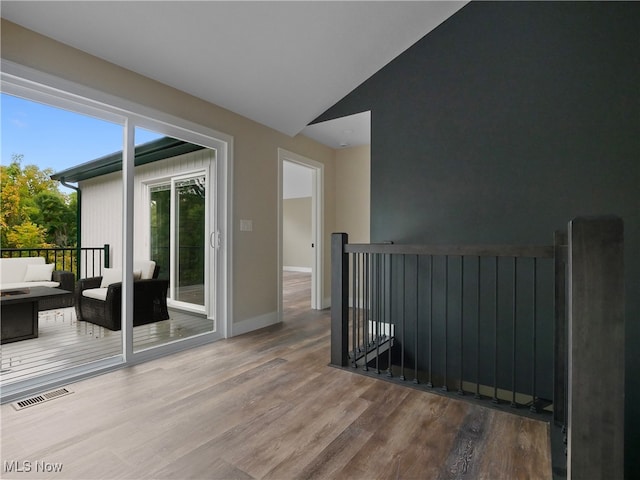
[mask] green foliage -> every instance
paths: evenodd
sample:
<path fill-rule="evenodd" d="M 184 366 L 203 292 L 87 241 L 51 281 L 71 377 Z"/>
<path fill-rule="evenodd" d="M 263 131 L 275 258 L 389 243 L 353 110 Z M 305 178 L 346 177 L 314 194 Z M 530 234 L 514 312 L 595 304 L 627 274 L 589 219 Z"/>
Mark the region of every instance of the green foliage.
<path fill-rule="evenodd" d="M 75 245 L 76 233 L 76 209 L 77 201 L 76 194 L 67 195 L 59 191 L 59 183 L 51 179 L 52 169 L 41 169 L 34 165 L 21 166 L 23 155 L 13 155 L 9 166 L 0 165 L 0 198 L 1 204 L 0 227 L 0 242 L 3 248 L 30 248 Z"/>
<path fill-rule="evenodd" d="M 11 230 L 7 232 L 7 240 L 11 247 L 12 248 L 34 248 L 49 247 L 53 246 L 46 243 L 45 238 L 45 229 L 27 220 L 21 224 L 14 226 Z"/>

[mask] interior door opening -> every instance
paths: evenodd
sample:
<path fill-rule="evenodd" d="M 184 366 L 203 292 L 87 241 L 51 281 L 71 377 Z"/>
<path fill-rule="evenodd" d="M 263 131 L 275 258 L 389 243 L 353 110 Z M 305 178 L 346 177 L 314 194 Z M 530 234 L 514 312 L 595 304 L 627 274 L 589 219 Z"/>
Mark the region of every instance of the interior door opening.
<path fill-rule="evenodd" d="M 278 251 L 279 263 L 279 309 L 283 312 L 284 294 L 288 293 L 287 306 L 292 302 L 304 308 L 323 309 L 322 280 L 322 228 L 323 220 L 322 203 L 323 165 L 305 157 L 279 149 L 279 156 L 279 234 Z"/>

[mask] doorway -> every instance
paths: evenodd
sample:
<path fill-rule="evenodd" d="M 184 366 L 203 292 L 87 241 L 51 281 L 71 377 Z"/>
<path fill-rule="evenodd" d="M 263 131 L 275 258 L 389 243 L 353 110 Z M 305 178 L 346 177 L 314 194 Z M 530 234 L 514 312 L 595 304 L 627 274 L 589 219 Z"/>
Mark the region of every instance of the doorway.
<path fill-rule="evenodd" d="M 283 307 L 284 281 L 290 287 L 285 290 L 296 296 L 307 295 L 306 303 L 310 309 L 323 309 L 322 234 L 323 217 L 322 204 L 323 180 L 323 164 L 294 153 L 279 149 L 279 202 L 278 231 L 279 235 L 278 248 L 278 274 L 279 314 L 282 315 Z"/>
<path fill-rule="evenodd" d="M 187 310 L 205 312 L 212 310 L 206 295 L 205 283 L 210 277 L 210 264 L 207 260 L 206 241 L 208 237 L 208 204 L 212 195 L 208 186 L 206 171 L 197 174 L 175 177 L 169 180 L 149 187 L 150 203 L 150 255 L 157 265 L 167 266 L 159 278 L 169 279 L 168 300 L 170 304 Z"/>

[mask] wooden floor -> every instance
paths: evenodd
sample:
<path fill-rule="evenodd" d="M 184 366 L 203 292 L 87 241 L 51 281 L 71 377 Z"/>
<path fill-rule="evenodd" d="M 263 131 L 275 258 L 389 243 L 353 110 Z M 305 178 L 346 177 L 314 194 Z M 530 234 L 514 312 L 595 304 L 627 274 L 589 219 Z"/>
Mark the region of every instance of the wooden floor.
<path fill-rule="evenodd" d="M 329 311 L 308 311 L 308 299 L 298 277 L 293 282 L 298 298 L 287 297 L 283 324 L 69 385 L 75 393 L 17 412 L 9 405 L 2 405 L 2 478 L 115 479 L 423 479 L 551 479 L 548 424 L 329 367 Z M 24 466 L 25 460 L 31 468 L 31 473 L 7 472 L 7 465 Z M 57 463 L 62 469 L 60 473 L 35 472 L 39 469 L 54 469 Z"/>

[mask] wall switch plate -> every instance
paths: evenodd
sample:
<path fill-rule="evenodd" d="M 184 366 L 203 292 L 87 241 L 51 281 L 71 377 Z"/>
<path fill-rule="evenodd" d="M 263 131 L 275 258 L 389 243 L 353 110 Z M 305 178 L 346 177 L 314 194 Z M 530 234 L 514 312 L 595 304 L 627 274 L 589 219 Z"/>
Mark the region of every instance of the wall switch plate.
<path fill-rule="evenodd" d="M 252 220 L 242 220 L 241 218 L 240 223 L 240 231 L 252 231 L 253 227 L 252 222 Z"/>

